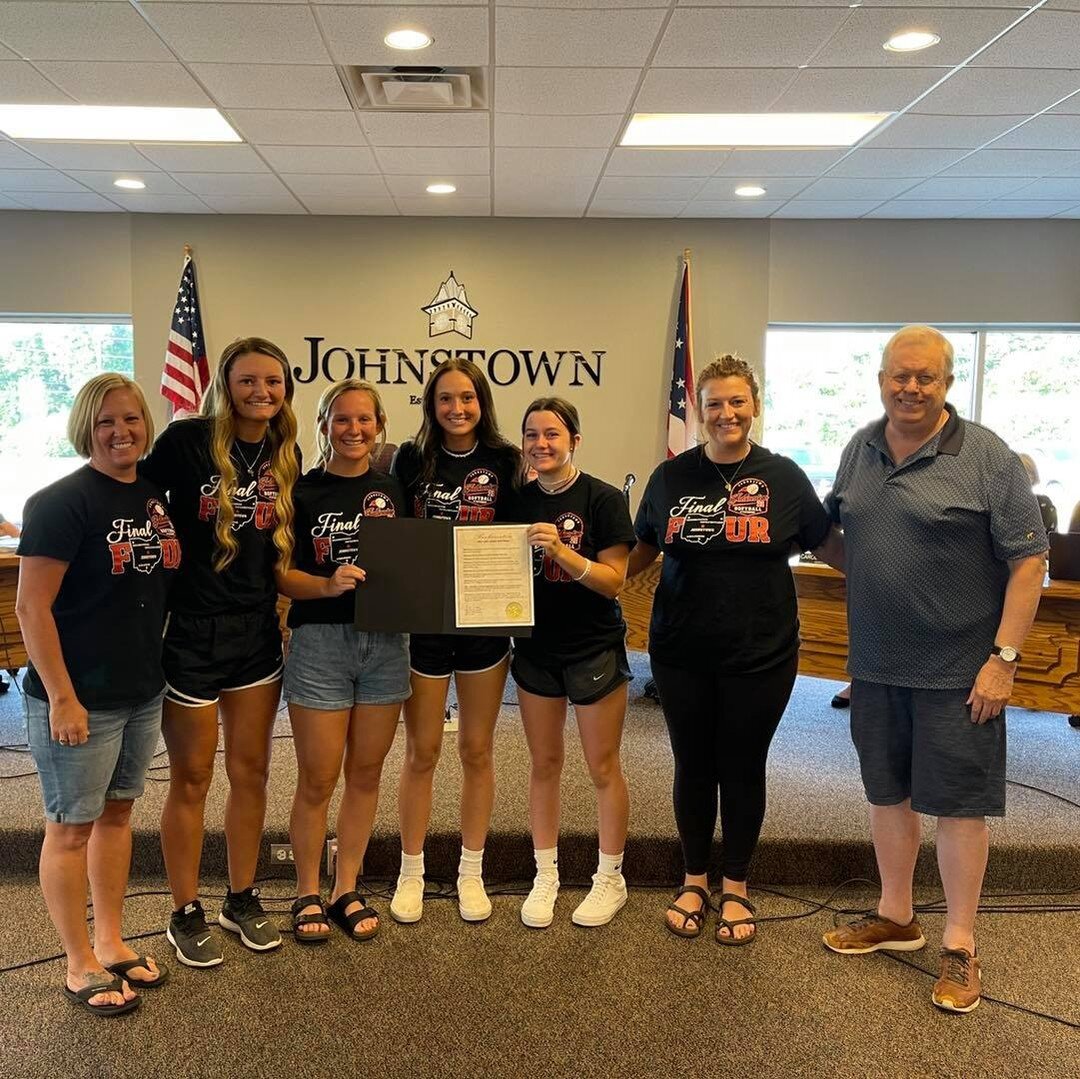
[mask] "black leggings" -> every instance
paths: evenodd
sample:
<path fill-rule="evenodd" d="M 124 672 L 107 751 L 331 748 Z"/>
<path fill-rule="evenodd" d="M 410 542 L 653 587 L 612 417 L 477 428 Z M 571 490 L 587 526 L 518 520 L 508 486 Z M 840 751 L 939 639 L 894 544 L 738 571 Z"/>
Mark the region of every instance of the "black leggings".
<path fill-rule="evenodd" d="M 652 669 L 669 731 L 675 765 L 673 799 L 687 875 L 704 875 L 708 871 L 717 814 L 718 792 L 723 841 L 722 873 L 728 880 L 745 881 L 763 821 L 766 804 L 766 765 L 769 747 L 792 692 L 798 664 L 798 655 L 772 668 L 751 674 L 730 675 L 677 668 L 653 662 Z"/>

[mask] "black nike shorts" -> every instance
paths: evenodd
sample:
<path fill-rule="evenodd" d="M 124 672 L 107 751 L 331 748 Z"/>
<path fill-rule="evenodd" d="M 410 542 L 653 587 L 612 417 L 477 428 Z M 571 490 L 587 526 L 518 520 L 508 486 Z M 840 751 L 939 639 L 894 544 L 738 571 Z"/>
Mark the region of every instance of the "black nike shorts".
<path fill-rule="evenodd" d="M 619 645 L 569 664 L 543 664 L 515 649 L 510 672 L 518 687 L 537 696 L 553 698 L 568 698 L 574 705 L 587 705 L 595 703 L 632 679 L 625 646 Z"/>

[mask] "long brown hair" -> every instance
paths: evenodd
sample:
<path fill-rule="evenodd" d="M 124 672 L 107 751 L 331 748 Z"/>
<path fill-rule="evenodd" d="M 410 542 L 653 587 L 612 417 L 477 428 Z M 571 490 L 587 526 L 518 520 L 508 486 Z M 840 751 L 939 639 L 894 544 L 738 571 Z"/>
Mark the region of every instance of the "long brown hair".
<path fill-rule="evenodd" d="M 213 566 L 220 573 L 235 559 L 239 551 L 239 543 L 233 532 L 234 509 L 232 493 L 237 481 L 237 470 L 232 458 L 232 450 L 235 443 L 235 412 L 229 387 L 229 373 L 235 361 L 243 355 L 254 353 L 274 359 L 282 366 L 285 383 L 285 398 L 278 413 L 270 420 L 267 433 L 271 449 L 270 468 L 278 488 L 273 541 L 278 553 L 276 568 L 283 573 L 290 566 L 294 541 L 293 525 L 294 519 L 293 488 L 299 473 L 296 453 L 297 423 L 291 405 L 294 393 L 294 383 L 290 364 L 284 352 L 270 341 L 259 337 L 247 337 L 234 340 L 223 351 L 212 381 L 202 403 L 201 414 L 211 421 L 211 457 L 219 475 L 218 504 L 215 533 L 218 548 Z"/>

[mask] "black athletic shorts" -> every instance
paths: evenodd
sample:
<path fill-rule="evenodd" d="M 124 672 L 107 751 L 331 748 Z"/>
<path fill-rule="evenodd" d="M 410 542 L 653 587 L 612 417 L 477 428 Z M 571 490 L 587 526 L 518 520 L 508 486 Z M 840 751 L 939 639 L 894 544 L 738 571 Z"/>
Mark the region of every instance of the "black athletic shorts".
<path fill-rule="evenodd" d="M 537 696 L 553 698 L 567 698 L 575 705 L 588 705 L 596 702 L 632 679 L 625 647 L 620 645 L 572 663 L 549 665 L 539 664 L 516 649 L 511 666 L 511 673 L 517 685 L 527 692 Z"/>
<path fill-rule="evenodd" d="M 447 677 L 452 673 L 464 674 L 479 673 L 494 668 L 506 658 L 510 650 L 509 637 L 444 634 L 411 634 L 410 639 L 410 668 L 412 672 L 425 677 L 440 678 Z"/>
<path fill-rule="evenodd" d="M 282 638 L 277 612 L 272 608 L 204 617 L 170 613 L 165 632 L 162 661 L 166 682 L 166 700 L 188 707 L 200 707 L 217 703 L 221 692 L 244 689 L 273 682 L 281 678 L 283 669 Z"/>

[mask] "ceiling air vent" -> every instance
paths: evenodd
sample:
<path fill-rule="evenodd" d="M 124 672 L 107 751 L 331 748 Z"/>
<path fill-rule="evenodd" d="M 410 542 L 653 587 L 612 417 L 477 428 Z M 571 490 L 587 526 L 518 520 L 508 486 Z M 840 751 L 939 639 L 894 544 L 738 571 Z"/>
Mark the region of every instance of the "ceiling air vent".
<path fill-rule="evenodd" d="M 349 67 L 341 69 L 346 84 L 356 108 L 372 110 L 456 110 L 460 111 L 481 110 L 487 108 L 486 68 L 396 67 L 369 68 Z"/>

